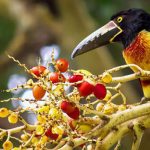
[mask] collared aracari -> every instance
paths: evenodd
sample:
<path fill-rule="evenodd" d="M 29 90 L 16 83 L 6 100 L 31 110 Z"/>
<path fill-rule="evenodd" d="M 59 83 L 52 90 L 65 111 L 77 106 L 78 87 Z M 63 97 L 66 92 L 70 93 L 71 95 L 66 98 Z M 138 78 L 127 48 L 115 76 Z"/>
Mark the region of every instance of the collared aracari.
<path fill-rule="evenodd" d="M 124 48 L 123 52 L 123 56 L 127 64 L 135 64 L 142 68 L 142 69 L 150 71 L 150 14 L 141 9 L 133 8 L 134 9 L 130 9 L 122 11 L 121 11 L 111 17 L 111 19 L 108 23 L 91 34 L 78 44 L 74 50 L 73 51 L 71 56 L 72 58 L 96 48 L 114 42 L 120 42 L 123 44 Z M 144 95 L 146 98 L 150 98 L 150 79 L 146 78 L 141 78 L 141 83 L 143 90 Z M 137 70 L 133 68 L 131 68 L 135 73 Z"/>

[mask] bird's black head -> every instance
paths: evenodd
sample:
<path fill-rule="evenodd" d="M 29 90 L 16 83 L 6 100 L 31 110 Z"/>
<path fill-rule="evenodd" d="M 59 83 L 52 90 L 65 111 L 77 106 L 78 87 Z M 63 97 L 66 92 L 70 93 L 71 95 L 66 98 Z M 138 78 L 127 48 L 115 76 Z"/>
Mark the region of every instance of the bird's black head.
<path fill-rule="evenodd" d="M 144 30 L 150 31 L 150 15 L 148 13 L 141 9 L 133 8 L 135 9 L 124 10 L 126 11 L 121 11 L 111 17 L 111 21 L 112 20 L 121 28 L 123 32 L 117 36 L 114 40 L 115 41 L 121 41 L 123 43 L 124 47 L 126 47 L 132 42 L 135 37 L 140 31 L 146 29 Z"/>
<path fill-rule="evenodd" d="M 111 21 L 91 34 L 77 45 L 72 54 L 72 58 L 83 53 L 87 52 L 96 48 L 107 44 L 113 42 L 122 42 L 125 48 L 131 43 L 139 32 L 145 29 L 145 30 L 150 31 L 150 16 L 148 13 L 141 9 L 133 8 L 134 9 L 130 9 L 122 11 L 121 11 L 111 17 Z"/>

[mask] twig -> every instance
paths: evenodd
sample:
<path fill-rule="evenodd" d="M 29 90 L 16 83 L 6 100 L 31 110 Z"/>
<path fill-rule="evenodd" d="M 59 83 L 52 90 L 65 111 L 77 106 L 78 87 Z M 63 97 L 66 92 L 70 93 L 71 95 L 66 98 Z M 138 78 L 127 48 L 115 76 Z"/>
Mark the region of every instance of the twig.
<path fill-rule="evenodd" d="M 118 150 L 121 144 L 121 140 L 120 139 L 117 143 L 117 144 L 114 149 L 114 150 Z"/>
<path fill-rule="evenodd" d="M 132 146 L 131 150 L 138 150 L 143 136 L 144 132 L 143 127 L 140 125 L 142 124 L 136 123 L 135 124 L 133 127 L 134 133 L 134 137 Z"/>

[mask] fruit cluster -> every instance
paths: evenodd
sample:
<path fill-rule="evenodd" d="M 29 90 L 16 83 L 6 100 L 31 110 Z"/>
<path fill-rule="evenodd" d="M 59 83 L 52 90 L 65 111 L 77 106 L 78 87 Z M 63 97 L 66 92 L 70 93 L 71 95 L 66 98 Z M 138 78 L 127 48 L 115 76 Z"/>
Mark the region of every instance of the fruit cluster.
<path fill-rule="evenodd" d="M 25 125 L 21 128 L 17 127 L 10 131 L 11 132 L 6 132 L 0 135 L 2 140 L 4 136 L 9 136 L 3 144 L 3 149 L 8 150 L 15 149 L 13 150 L 21 149 L 25 149 L 31 147 L 38 149 L 43 149 L 44 147 L 53 146 L 59 143 L 62 139 L 67 141 L 68 137 L 70 138 L 74 138 L 82 136 L 87 133 L 98 124 L 101 120 L 114 113 L 126 109 L 125 105 L 117 105 L 111 102 L 113 96 L 110 91 L 111 89 L 107 88 L 106 85 L 112 82 L 112 77 L 110 73 L 106 72 L 101 75 L 96 76 L 92 74 L 86 70 L 70 70 L 68 60 L 61 58 L 55 61 L 52 55 L 52 62 L 48 63 L 48 66 L 43 66 L 41 65 L 35 66 L 30 69 L 28 69 L 18 61 L 13 58 L 19 65 L 24 67 L 25 71 L 27 71 L 35 80 L 30 79 L 23 85 L 17 87 L 16 89 L 21 88 L 27 89 L 32 89 L 34 100 L 27 99 L 29 102 L 37 104 L 35 109 L 29 107 L 25 109 L 21 108 L 20 107 L 13 111 L 6 108 L 0 108 L 0 118 L 4 118 L 8 117 L 8 122 L 11 124 L 16 124 L 21 122 Z M 31 111 L 35 113 L 37 118 L 37 122 L 33 125 L 28 124 L 22 117 L 21 114 L 26 111 Z M 11 141 L 12 135 L 10 135 L 16 132 L 20 132 L 22 136 L 14 138 L 21 144 L 15 148 Z M 7 92 L 10 92 L 16 88 L 7 90 Z M 18 98 L 18 100 L 25 101 L 23 98 Z M 38 104 L 41 100 L 44 104 Z M 52 65 L 53 70 L 50 69 Z M 49 145 L 46 143 L 51 143 Z"/>

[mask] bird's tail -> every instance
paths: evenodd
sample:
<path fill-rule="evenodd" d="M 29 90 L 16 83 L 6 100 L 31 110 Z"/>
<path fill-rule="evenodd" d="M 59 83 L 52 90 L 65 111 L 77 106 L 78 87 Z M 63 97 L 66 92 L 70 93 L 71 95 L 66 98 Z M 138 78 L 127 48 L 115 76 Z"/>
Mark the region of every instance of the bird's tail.
<path fill-rule="evenodd" d="M 143 90 L 144 95 L 146 98 L 150 98 L 150 79 L 141 79 L 141 83 Z"/>

